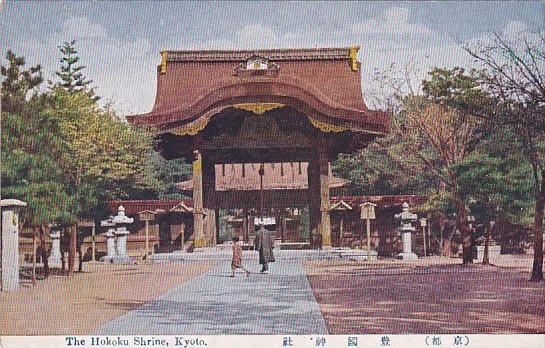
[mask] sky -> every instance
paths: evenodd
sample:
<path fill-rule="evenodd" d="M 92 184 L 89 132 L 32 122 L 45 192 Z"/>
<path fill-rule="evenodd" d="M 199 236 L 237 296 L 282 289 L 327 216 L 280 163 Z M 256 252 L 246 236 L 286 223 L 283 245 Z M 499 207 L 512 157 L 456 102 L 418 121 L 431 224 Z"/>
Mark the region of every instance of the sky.
<path fill-rule="evenodd" d="M 156 67 L 160 62 L 160 51 L 166 49 L 239 49 L 361 46 L 358 57 L 362 64 L 362 90 L 368 104 L 373 104 L 371 96 L 375 96 L 379 86 L 373 78 L 375 71 L 384 71 L 394 64 L 400 68 L 410 64 L 416 67 L 415 76 L 421 80 L 432 67 L 474 66 L 472 60 L 460 45 L 478 42 L 491 33 L 514 33 L 535 32 L 543 29 L 545 20 L 545 2 L 343 2 L 128 2 L 123 1 L 27 2 L 3 1 L 0 8 L 0 22 L 2 57 L 8 48 L 27 59 L 27 65 L 41 64 L 47 79 L 54 79 L 54 71 L 58 70 L 60 54 L 57 47 L 65 41 L 75 40 L 87 76 L 104 102 L 112 102 L 116 110 L 122 115 L 149 112 L 153 105 L 156 89 Z"/>

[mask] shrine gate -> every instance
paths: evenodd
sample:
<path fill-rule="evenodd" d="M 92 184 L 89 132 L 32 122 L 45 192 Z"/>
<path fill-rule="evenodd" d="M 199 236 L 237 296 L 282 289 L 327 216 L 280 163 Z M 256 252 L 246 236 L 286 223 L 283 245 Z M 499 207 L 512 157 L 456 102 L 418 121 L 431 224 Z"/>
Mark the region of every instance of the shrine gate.
<path fill-rule="evenodd" d="M 152 129 L 158 141 L 156 150 L 166 159 L 185 158 L 193 161 L 193 206 L 195 247 L 203 247 L 211 244 L 212 236 L 206 235 L 203 229 L 203 209 L 248 208 L 284 208 L 304 206 L 309 208 L 309 227 L 314 247 L 331 247 L 329 163 L 341 153 L 349 153 L 364 147 L 375 138 L 388 133 L 389 119 L 385 113 L 368 109 L 363 100 L 361 87 L 360 64 L 356 59 L 358 48 L 321 48 L 242 51 L 162 51 L 162 63 L 157 68 L 158 78 L 156 99 L 152 112 L 145 114 L 128 116 L 128 121 L 135 126 Z M 229 171 L 240 176 L 239 184 L 232 186 L 222 184 L 226 164 L 239 169 Z M 279 177 L 284 184 L 268 186 L 263 184 L 274 180 L 270 176 Z M 290 166 L 291 175 L 284 175 L 284 166 Z M 301 184 L 301 178 L 294 177 L 303 173 L 303 166 L 306 177 Z M 296 186 L 289 181 L 298 181 Z"/>

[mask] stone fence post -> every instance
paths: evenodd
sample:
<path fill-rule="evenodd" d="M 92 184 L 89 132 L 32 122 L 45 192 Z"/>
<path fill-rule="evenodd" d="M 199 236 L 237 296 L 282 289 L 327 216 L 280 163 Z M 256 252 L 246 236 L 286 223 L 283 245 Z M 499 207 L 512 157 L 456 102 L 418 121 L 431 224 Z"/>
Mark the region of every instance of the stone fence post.
<path fill-rule="evenodd" d="M 1 291 L 18 291 L 19 287 L 19 209 L 26 206 L 26 203 L 15 199 L 3 199 L 0 204 L 2 217 L 2 227 L 0 243 L 1 265 Z"/>

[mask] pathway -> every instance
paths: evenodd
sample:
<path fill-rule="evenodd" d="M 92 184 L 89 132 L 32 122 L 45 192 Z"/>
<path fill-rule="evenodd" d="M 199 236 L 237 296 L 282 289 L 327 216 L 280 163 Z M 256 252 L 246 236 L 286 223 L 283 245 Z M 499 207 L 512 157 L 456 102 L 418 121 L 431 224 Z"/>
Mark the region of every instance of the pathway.
<path fill-rule="evenodd" d="M 96 334 L 108 335 L 115 334 L 141 334 L 145 335 L 196 334 L 327 334 L 326 325 L 305 274 L 300 258 L 287 258 L 277 257 L 277 262 L 271 265 L 271 273 L 267 275 L 260 274 L 256 258 L 245 254 L 246 263 L 253 273 L 247 278 L 240 270 L 236 278 L 229 277 L 230 267 L 230 260 L 223 258 L 216 267 L 207 273 L 173 289 L 160 297 L 133 311 L 108 323 L 97 330 Z"/>

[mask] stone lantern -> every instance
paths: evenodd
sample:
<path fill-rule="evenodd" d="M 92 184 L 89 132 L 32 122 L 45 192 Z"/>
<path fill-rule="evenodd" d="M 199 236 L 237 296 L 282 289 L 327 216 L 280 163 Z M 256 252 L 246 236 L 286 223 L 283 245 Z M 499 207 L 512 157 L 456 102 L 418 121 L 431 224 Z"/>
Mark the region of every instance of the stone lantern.
<path fill-rule="evenodd" d="M 116 227 L 115 231 L 116 241 L 116 248 L 117 254 L 116 258 L 116 263 L 123 263 L 130 262 L 130 259 L 126 253 L 127 236 L 130 232 L 127 228 L 128 225 L 133 223 L 135 219 L 130 218 L 125 215 L 125 209 L 121 204 L 118 209 L 118 214 L 112 218 L 112 222 L 114 223 Z"/>
<path fill-rule="evenodd" d="M 402 253 L 398 254 L 397 257 L 406 260 L 413 260 L 418 258 L 417 255 L 412 252 L 412 234 L 416 229 L 412 224 L 417 221 L 418 217 L 417 215 L 409 212 L 409 204 L 406 202 L 403 203 L 402 212 L 399 214 L 395 214 L 395 218 L 401 220 L 400 232 L 402 237 L 403 249 Z"/>
<path fill-rule="evenodd" d="M 52 244 L 51 247 L 51 253 L 48 259 L 48 264 L 51 266 L 61 265 L 61 258 L 60 239 L 61 233 L 58 225 L 52 224 L 50 227 L 50 236 Z"/>
<path fill-rule="evenodd" d="M 115 223 L 112 222 L 112 218 L 105 220 L 101 221 L 101 227 L 106 227 L 107 231 L 103 234 L 106 238 L 107 244 L 107 255 L 100 260 L 106 262 L 113 262 L 116 256 L 115 229 Z"/>

